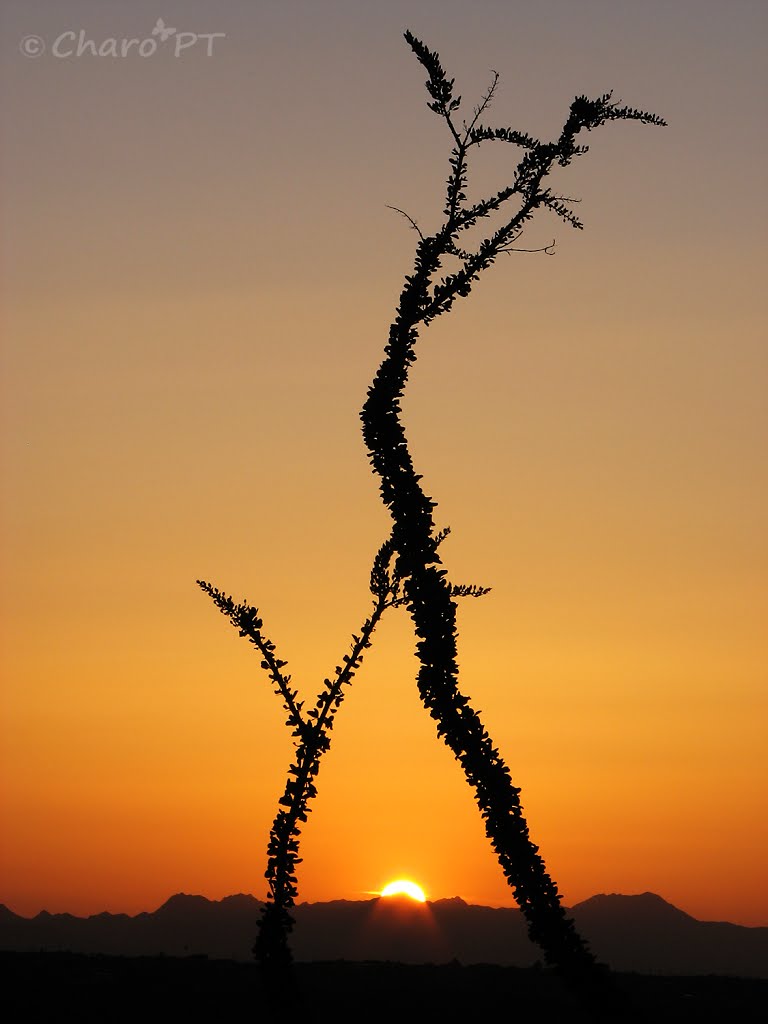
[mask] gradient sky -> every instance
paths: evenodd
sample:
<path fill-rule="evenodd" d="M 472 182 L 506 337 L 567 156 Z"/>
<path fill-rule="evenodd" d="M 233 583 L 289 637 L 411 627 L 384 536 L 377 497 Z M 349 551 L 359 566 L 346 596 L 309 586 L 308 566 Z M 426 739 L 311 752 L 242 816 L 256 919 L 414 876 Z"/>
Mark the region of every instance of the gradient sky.
<path fill-rule="evenodd" d="M 470 107 L 496 68 L 502 76 L 492 120 L 547 137 L 558 132 L 573 95 L 611 90 L 626 103 L 661 113 L 669 128 L 611 124 L 590 136 L 591 152 L 556 179 L 581 201 L 582 233 L 544 214 L 527 232 L 526 245 L 557 241 L 557 256 L 513 254 L 486 274 L 471 296 L 425 333 L 403 408 L 416 464 L 452 535 L 443 548 L 451 579 L 493 586 L 492 595 L 460 607 L 462 681 L 521 788 L 531 831 L 569 904 L 598 892 L 656 892 L 698 917 L 768 925 L 766 766 L 766 420 L 766 6 L 756 0 L 388 2 L 2 2 L 2 693 L 0 899 L 18 913 L 151 910 L 173 892 L 262 894 L 266 838 L 292 750 L 282 711 L 252 652 L 194 585 L 199 576 L 256 605 L 303 693 L 314 694 L 368 611 L 369 560 L 389 529 L 360 435 L 358 412 L 378 362 L 415 236 L 387 204 L 404 208 L 428 229 L 435 225 L 447 168 L 447 132 L 425 106 L 424 75 L 401 37 L 407 26 L 439 53 Z M 463 777 L 418 701 L 410 619 L 390 612 L 339 717 L 304 840 L 301 899 L 360 898 L 395 877 L 413 877 L 431 897 L 513 905 Z M 91 39 L 149 37 L 158 17 L 180 31 L 225 33 L 207 57 L 204 42 L 183 55 L 57 58 L 49 50 L 61 32 L 84 30 Z M 502 147 L 477 166 L 476 182 L 504 184 L 511 158 Z M 37 34 L 47 52 L 29 59 L 18 44 Z"/>

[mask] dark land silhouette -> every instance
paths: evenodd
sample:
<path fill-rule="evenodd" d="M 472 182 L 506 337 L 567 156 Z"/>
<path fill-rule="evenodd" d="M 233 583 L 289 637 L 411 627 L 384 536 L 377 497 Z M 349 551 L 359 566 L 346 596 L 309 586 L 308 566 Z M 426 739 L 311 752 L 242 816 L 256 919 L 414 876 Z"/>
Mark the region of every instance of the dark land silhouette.
<path fill-rule="evenodd" d="M 530 968 L 541 959 L 540 950 L 530 942 L 522 914 L 515 908 L 493 908 L 470 905 L 458 898 L 419 904 L 407 899 L 390 898 L 297 905 L 293 943 L 297 961 L 390 961 L 408 964 L 492 964 Z M 254 927 L 263 904 L 250 895 L 237 895 L 213 902 L 201 896 L 177 894 L 152 913 L 133 915 L 103 913 L 86 918 L 43 912 L 31 919 L 20 917 L 0 904 L 0 951 L 56 951 L 94 955 L 186 957 L 192 956 L 251 961 Z M 639 895 L 597 895 L 568 910 L 599 960 L 616 970 L 672 975 L 721 975 L 768 978 L 768 927 L 746 927 L 724 922 L 702 922 L 651 893 Z"/>
<path fill-rule="evenodd" d="M 292 990 L 281 1003 L 271 998 L 263 974 L 255 963 L 206 958 L 89 956 L 71 953 L 9 953 L 0 953 L 0 968 L 4 975 L 2 1001 L 3 1020 L 16 1024 L 45 1024 L 72 1019 L 80 1024 L 148 1024 L 152 1022 L 252 1022 L 262 1024 L 291 1021 L 368 1024 L 372 1022 L 439 1024 L 532 1020 L 540 1024 L 703 1024 L 763 1024 L 768 1002 L 768 981 L 714 976 L 682 977 L 634 974 L 611 975 L 609 993 L 593 999 L 573 991 L 553 970 L 489 965 L 408 965 L 392 963 L 350 962 L 294 963 Z"/>

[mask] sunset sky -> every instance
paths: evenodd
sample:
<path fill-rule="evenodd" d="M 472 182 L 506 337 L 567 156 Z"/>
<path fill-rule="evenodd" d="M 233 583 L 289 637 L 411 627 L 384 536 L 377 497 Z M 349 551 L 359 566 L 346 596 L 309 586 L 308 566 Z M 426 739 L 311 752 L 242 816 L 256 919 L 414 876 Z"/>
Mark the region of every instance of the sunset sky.
<path fill-rule="evenodd" d="M 592 150 L 554 180 L 566 195 L 580 197 L 581 233 L 543 212 L 520 244 L 557 243 L 556 256 L 511 254 L 486 273 L 471 295 L 424 332 L 403 409 L 413 455 L 440 524 L 453 528 L 442 552 L 451 580 L 492 586 L 492 594 L 459 608 L 461 679 L 521 789 L 531 832 L 569 905 L 599 892 L 655 892 L 697 917 L 768 926 L 768 780 L 766 674 L 768 659 L 768 366 L 765 303 L 768 7 L 757 0 L 477 0 L 236 0 L 214 1 L 4 0 L 2 5 L 1 534 L 0 900 L 17 913 L 152 910 L 174 892 L 264 895 L 265 846 L 292 749 L 284 714 L 254 654 L 194 584 L 198 576 L 256 605 L 303 695 L 313 697 L 368 613 L 370 560 L 390 529 L 360 435 L 359 411 L 378 363 L 416 236 L 387 204 L 405 209 L 427 230 L 437 226 L 450 147 L 445 125 L 426 108 L 425 76 L 401 35 L 408 27 L 438 53 L 470 110 L 497 69 L 502 79 L 488 121 L 554 138 L 576 93 L 605 93 L 667 118 L 669 128 L 610 123 L 587 138 Z M 338 719 L 303 842 L 300 900 L 362 899 L 396 877 L 417 881 L 430 897 L 514 905 L 462 774 L 418 700 L 412 626 L 405 610 L 388 613 Z M 158 18 L 179 33 L 224 33 L 174 54 L 173 35 L 146 56 L 54 55 L 59 36 L 150 40 Z M 507 183 L 515 154 L 503 146 L 484 153 L 473 180 L 483 192 Z"/>

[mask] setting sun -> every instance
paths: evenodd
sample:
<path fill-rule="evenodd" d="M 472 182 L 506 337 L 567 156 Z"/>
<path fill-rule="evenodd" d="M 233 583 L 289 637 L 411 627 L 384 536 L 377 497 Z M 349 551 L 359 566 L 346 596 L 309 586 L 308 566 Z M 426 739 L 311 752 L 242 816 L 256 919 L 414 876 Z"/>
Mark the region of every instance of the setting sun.
<path fill-rule="evenodd" d="M 379 895 L 382 897 L 387 897 L 401 895 L 405 895 L 418 902 L 426 902 L 426 898 L 424 892 L 421 887 L 411 881 L 402 879 L 388 883 L 381 891 Z"/>

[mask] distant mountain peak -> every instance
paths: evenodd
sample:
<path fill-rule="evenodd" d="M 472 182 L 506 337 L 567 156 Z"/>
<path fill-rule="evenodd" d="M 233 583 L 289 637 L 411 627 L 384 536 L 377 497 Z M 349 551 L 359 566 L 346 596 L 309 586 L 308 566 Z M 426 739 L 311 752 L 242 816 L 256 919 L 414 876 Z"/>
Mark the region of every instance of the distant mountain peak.
<path fill-rule="evenodd" d="M 575 911 L 600 912 L 604 910 L 614 913 L 618 910 L 624 910 L 633 914 L 674 917 L 678 919 L 694 920 L 692 917 L 655 893 L 648 891 L 640 894 L 620 894 L 616 893 L 604 894 L 598 894 L 580 903 L 575 904 L 571 909 Z"/>
<path fill-rule="evenodd" d="M 202 907 L 208 905 L 212 902 L 202 895 L 187 894 L 182 892 L 173 895 L 154 912 L 156 913 L 186 911 Z"/>
<path fill-rule="evenodd" d="M 232 906 L 241 905 L 245 906 L 258 905 L 262 903 L 252 894 L 239 893 L 223 897 L 219 902 L 223 905 Z"/>

